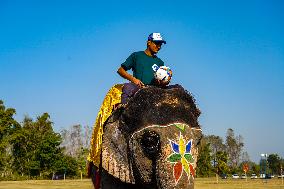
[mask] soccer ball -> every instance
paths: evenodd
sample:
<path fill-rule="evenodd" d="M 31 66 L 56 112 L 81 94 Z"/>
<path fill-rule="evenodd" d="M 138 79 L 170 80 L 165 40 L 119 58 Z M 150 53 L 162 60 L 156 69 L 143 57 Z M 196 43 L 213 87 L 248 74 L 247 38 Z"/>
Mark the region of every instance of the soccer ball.
<path fill-rule="evenodd" d="M 154 74 L 155 79 L 163 82 L 169 82 L 171 79 L 172 75 L 172 71 L 169 67 L 165 66 L 161 66 L 157 68 L 156 71 L 154 70 L 155 71 Z"/>

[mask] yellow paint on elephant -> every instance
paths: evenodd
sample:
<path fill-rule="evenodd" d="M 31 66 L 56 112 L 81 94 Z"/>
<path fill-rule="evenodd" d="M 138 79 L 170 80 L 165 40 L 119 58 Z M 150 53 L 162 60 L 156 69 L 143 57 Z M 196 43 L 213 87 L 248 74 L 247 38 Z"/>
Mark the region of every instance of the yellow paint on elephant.
<path fill-rule="evenodd" d="M 180 135 L 179 144 L 179 151 L 182 157 L 183 155 L 184 157 L 186 147 L 185 144 L 185 142 L 182 135 Z"/>
<path fill-rule="evenodd" d="M 121 102 L 121 97 L 123 84 L 117 84 L 112 87 L 108 92 L 102 104 L 99 112 L 97 116 L 96 121 L 94 125 L 93 132 L 91 140 L 91 144 L 89 156 L 88 157 L 88 161 L 93 162 L 95 166 L 99 167 L 100 163 L 101 148 L 102 144 L 103 128 L 104 123 L 107 119 L 112 113 L 113 108 L 115 104 L 117 104 Z"/>
<path fill-rule="evenodd" d="M 184 170 L 187 174 L 189 178 L 190 175 L 189 165 L 185 157 L 183 156 L 182 155 L 181 162 Z"/>
<path fill-rule="evenodd" d="M 186 145 L 184 139 L 182 135 L 180 135 L 179 144 L 179 150 L 181 157 L 181 162 L 184 170 L 187 174 L 188 176 L 189 174 L 189 166 L 187 161 L 185 157 L 184 157 L 186 150 Z"/>

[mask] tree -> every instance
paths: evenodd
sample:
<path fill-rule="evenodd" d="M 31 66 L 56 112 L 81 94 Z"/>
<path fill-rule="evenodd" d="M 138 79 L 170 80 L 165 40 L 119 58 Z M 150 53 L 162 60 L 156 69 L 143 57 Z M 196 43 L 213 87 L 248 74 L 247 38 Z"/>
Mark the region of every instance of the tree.
<path fill-rule="evenodd" d="M 260 174 L 260 165 L 257 164 L 253 162 L 250 162 L 250 164 L 251 172 L 256 174 Z"/>
<path fill-rule="evenodd" d="M 14 138 L 13 143 L 14 147 L 13 152 L 14 158 L 15 156 L 14 164 L 20 174 L 22 175 L 26 174 L 30 176 L 36 176 L 49 177 L 54 171 L 54 164 L 62 158 L 63 158 L 62 150 L 60 147 L 61 142 L 61 138 L 60 134 L 53 131 L 52 124 L 50 120 L 50 116 L 46 113 L 45 113 L 37 117 L 36 121 L 33 121 L 30 117 L 25 117 L 23 122 L 23 126 Z"/>
<path fill-rule="evenodd" d="M 229 159 L 228 163 L 232 170 L 238 169 L 237 168 L 240 162 L 240 159 L 244 145 L 242 136 L 241 135 L 235 136 L 233 128 L 232 130 L 230 127 L 227 131 L 226 140 L 226 152 L 228 153 Z"/>
<path fill-rule="evenodd" d="M 250 159 L 248 154 L 245 150 L 241 155 L 241 162 L 250 162 Z"/>
<path fill-rule="evenodd" d="M 278 154 L 270 154 L 267 159 L 269 168 L 270 169 L 272 174 L 280 174 L 281 170 L 281 159 Z"/>
<path fill-rule="evenodd" d="M 203 177 L 207 176 L 208 178 L 212 173 L 212 167 L 211 162 L 212 158 L 210 154 L 210 144 L 206 142 L 206 140 L 205 139 L 201 139 L 199 150 L 198 158 L 197 162 L 197 166 L 196 171 L 198 176 Z"/>
<path fill-rule="evenodd" d="M 13 162 L 13 166 L 17 173 L 23 176 L 28 174 L 27 168 L 28 170 L 27 163 L 27 154 L 29 153 L 27 147 L 29 142 L 27 140 L 27 135 L 26 130 L 25 130 L 21 127 L 15 132 L 13 138 L 12 137 L 11 142 L 13 145 L 13 155 L 14 159 Z"/>
<path fill-rule="evenodd" d="M 217 165 L 218 164 L 217 161 L 222 164 L 224 163 L 219 162 L 222 161 L 222 157 L 219 157 L 219 160 L 217 160 L 217 152 L 219 156 L 223 154 L 223 152 L 225 149 L 225 145 L 223 144 L 223 140 L 220 136 L 210 135 L 209 135 L 204 137 L 206 141 L 210 146 L 210 153 L 213 160 L 213 166 L 216 173 L 217 174 L 223 173 L 218 171 L 222 171 L 218 169 L 221 167 L 218 168 Z M 227 159 L 226 162 L 227 164 Z"/>
<path fill-rule="evenodd" d="M 16 114 L 16 110 L 12 108 L 6 108 L 2 100 L 0 100 L 0 141 L 3 141 L 5 138 L 6 137 L 13 134 L 16 129 L 20 127 L 20 124 L 12 117 Z"/>
<path fill-rule="evenodd" d="M 73 177 L 77 175 L 78 175 L 78 163 L 75 158 L 68 155 L 60 154 L 62 156 L 56 160 L 53 165 L 52 170 L 54 171 L 53 174 L 57 173 L 58 174 L 62 174 L 60 175 L 66 174 L 68 178 L 69 177 Z"/>
<path fill-rule="evenodd" d="M 2 100 L 0 100 L 0 172 L 2 172 L 2 176 L 7 176 L 12 175 L 12 160 L 13 162 L 12 150 L 13 146 L 11 144 L 11 139 L 12 139 L 15 132 L 20 126 L 20 124 L 12 117 L 16 114 L 16 110 L 12 108 L 6 108 Z"/>
<path fill-rule="evenodd" d="M 218 174 L 227 173 L 228 173 L 229 168 L 228 168 L 227 164 L 228 160 L 228 156 L 226 152 L 222 151 L 218 151 L 216 154 L 216 171 Z"/>
<path fill-rule="evenodd" d="M 64 154 L 72 157 L 76 159 L 78 166 L 78 170 L 80 173 L 81 177 L 86 175 L 87 171 L 86 172 L 87 162 L 87 157 L 89 150 L 90 139 L 91 135 L 91 131 L 90 127 L 86 126 L 83 129 L 81 125 L 74 125 L 68 129 L 64 129 L 61 131 L 61 135 L 63 139 L 62 145 L 60 146 L 64 147 Z"/>
<path fill-rule="evenodd" d="M 78 156 L 76 159 L 78 164 L 78 168 L 80 173 L 81 179 L 83 176 L 87 176 L 87 155 L 89 154 L 89 150 L 85 148 L 82 147 Z"/>
<path fill-rule="evenodd" d="M 35 121 L 26 115 L 21 125 L 13 117 L 17 111 L 14 108 L 5 108 L 3 101 L 0 100 L 0 176 L 5 177 L 6 180 L 17 175 L 33 177 L 34 176 L 44 178 L 50 178 L 53 174 L 57 173 L 61 174 L 66 173 L 68 177 L 79 176 L 79 169 L 82 176 L 86 168 L 86 157 L 88 153 L 88 146 L 90 142 L 91 130 L 88 126 L 84 127 L 85 131 L 83 131 L 81 125 L 75 125 L 70 133 L 67 129 L 65 135 L 69 134 L 70 138 L 69 142 L 71 149 L 71 153 L 74 157 L 63 153 L 64 147 L 61 135 L 53 131 L 53 124 L 48 113 L 44 113 L 40 116 L 37 117 Z"/>
<path fill-rule="evenodd" d="M 85 127 L 84 125 L 84 132 L 85 130 L 83 140 L 83 145 L 84 149 L 89 149 L 90 147 L 90 143 L 92 135 L 93 130 L 92 129 L 90 126 L 86 125 Z"/>
<path fill-rule="evenodd" d="M 221 151 L 225 151 L 226 149 L 226 147 L 224 143 L 223 144 L 223 139 L 219 136 L 211 135 L 207 135 L 209 136 L 205 136 L 205 138 L 208 144 L 209 142 L 210 146 L 211 152 L 213 152 L 213 155 L 216 155 L 216 152 Z"/>
<path fill-rule="evenodd" d="M 69 155 L 73 157 L 77 157 L 80 152 L 80 151 L 83 146 L 82 126 L 80 125 L 74 125 L 68 129 L 64 129 L 61 131 L 61 135 L 63 139 L 62 145 L 64 148 L 64 153 Z"/>

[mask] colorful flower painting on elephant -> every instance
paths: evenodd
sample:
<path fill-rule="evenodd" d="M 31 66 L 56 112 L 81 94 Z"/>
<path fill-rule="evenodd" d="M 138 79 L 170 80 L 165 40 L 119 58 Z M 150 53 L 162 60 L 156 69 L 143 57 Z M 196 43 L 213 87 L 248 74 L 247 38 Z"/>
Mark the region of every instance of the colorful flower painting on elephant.
<path fill-rule="evenodd" d="M 175 141 L 170 140 L 170 145 L 171 143 L 173 153 L 168 157 L 168 161 L 173 164 L 173 173 L 175 180 L 176 185 L 185 171 L 186 175 L 187 173 L 188 180 L 191 175 L 194 179 L 195 174 L 194 163 L 194 159 L 191 153 L 192 139 L 186 142 L 183 137 L 181 133 L 178 142 L 173 142 Z"/>

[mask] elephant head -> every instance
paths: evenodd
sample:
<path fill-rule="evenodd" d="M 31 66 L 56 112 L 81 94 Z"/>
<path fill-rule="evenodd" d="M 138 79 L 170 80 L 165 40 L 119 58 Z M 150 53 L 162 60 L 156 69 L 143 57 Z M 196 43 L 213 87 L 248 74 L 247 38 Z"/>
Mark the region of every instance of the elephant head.
<path fill-rule="evenodd" d="M 149 87 L 139 90 L 124 109 L 115 111 L 105 124 L 102 148 L 102 169 L 101 188 L 147 188 L 156 189 L 185 188 L 194 188 L 194 184 L 195 170 L 198 152 L 197 147 L 201 137 L 201 130 L 197 120 L 199 116 L 200 112 L 196 106 L 192 95 L 179 86 L 176 86 L 165 89 L 154 87 Z"/>

